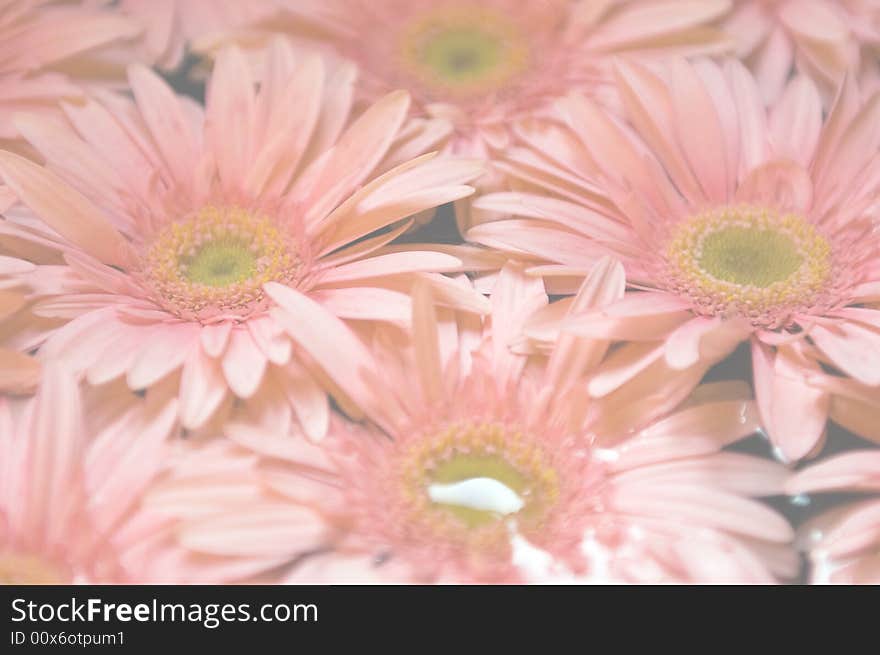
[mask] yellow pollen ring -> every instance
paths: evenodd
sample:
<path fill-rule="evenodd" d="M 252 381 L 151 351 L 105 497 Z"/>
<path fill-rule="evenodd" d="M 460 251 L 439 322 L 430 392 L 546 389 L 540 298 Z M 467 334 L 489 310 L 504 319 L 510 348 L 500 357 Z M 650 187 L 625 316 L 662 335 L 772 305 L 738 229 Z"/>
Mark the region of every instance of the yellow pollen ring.
<path fill-rule="evenodd" d="M 751 206 L 733 206 L 710 210 L 695 216 L 678 226 L 666 248 L 669 285 L 673 290 L 689 296 L 704 314 L 743 316 L 760 325 L 777 326 L 799 307 L 809 306 L 826 286 L 831 275 L 832 261 L 830 243 L 811 224 L 799 216 Z"/>
<path fill-rule="evenodd" d="M 422 440 L 406 452 L 402 460 L 401 490 L 415 520 L 430 532 L 460 541 L 491 540 L 505 535 L 504 515 L 482 509 L 432 501 L 427 491 L 431 485 L 464 482 L 477 479 L 487 479 L 498 482 L 517 494 L 523 501 L 522 507 L 513 514 L 521 528 L 535 527 L 560 497 L 560 484 L 556 470 L 547 463 L 545 455 L 536 442 L 520 431 L 495 423 L 453 425 L 429 439 Z"/>
<path fill-rule="evenodd" d="M 170 224 L 160 233 L 147 250 L 143 262 L 144 275 L 158 302 L 174 313 L 184 318 L 200 320 L 219 315 L 247 313 L 263 300 L 262 286 L 269 281 L 289 282 L 296 277 L 302 262 L 288 236 L 269 218 L 240 208 L 206 207 L 192 217 Z"/>
<path fill-rule="evenodd" d="M 501 13 L 477 6 L 460 6 L 436 10 L 417 19 L 400 37 L 401 66 L 409 75 L 440 95 L 464 95 L 483 94 L 499 88 L 527 67 L 530 51 L 524 35 L 514 23 Z"/>

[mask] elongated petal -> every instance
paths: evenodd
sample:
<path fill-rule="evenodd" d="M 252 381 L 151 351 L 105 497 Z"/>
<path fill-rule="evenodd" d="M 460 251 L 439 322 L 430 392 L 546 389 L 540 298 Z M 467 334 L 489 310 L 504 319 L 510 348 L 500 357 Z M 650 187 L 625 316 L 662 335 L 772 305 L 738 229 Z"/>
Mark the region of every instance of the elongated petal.
<path fill-rule="evenodd" d="M 22 201 L 27 205 L 48 225 L 72 243 L 105 263 L 125 268 L 130 260 L 128 244 L 97 207 L 81 194 L 68 186 L 55 174 L 13 153 L 0 151 L 0 173 L 5 181 L 15 192 Z"/>

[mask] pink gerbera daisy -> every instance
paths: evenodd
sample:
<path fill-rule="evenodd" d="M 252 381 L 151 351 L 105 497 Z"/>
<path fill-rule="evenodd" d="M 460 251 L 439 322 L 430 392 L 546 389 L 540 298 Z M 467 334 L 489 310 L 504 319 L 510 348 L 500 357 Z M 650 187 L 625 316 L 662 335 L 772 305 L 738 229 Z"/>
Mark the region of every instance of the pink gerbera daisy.
<path fill-rule="evenodd" d="M 145 498 L 146 508 L 175 518 L 176 546 L 195 557 L 225 558 L 240 565 L 287 566 L 285 581 L 294 583 L 407 582 L 765 582 L 793 574 L 793 552 L 785 545 L 793 533 L 784 518 L 750 497 L 777 494 L 787 471 L 781 465 L 720 449 L 756 431 L 757 413 L 742 384 L 722 383 L 701 388 L 689 405 L 659 421 L 646 422 L 648 399 L 619 407 L 585 400 L 581 373 L 601 359 L 609 344 L 601 340 L 564 337 L 548 358 L 530 358 L 510 351 L 528 315 L 548 302 L 540 281 L 527 277 L 520 268 L 509 264 L 500 274 L 490 319 L 484 323 L 435 308 L 427 287 L 415 289 L 412 348 L 402 348 L 400 334 L 378 334 L 373 351 L 381 366 L 373 388 L 382 401 L 370 415 L 383 430 L 337 421 L 320 447 L 301 439 L 278 439 L 237 427 L 232 438 L 261 455 L 249 463 L 246 454 L 228 451 L 222 461 L 200 466 L 194 453 Z M 605 261 L 598 264 L 578 296 L 580 307 L 601 306 L 623 294 L 622 267 Z M 196 447 L 215 452 L 223 441 Z"/>
<path fill-rule="evenodd" d="M 785 487 L 792 495 L 837 492 L 869 494 L 866 499 L 840 504 L 805 523 L 799 530 L 799 545 L 808 555 L 811 565 L 811 581 L 815 584 L 880 584 L 880 495 L 880 449 L 850 452 L 833 456 L 796 473 Z"/>
<path fill-rule="evenodd" d="M 775 102 L 781 94 L 794 68 L 812 78 L 820 87 L 827 99 L 831 99 L 846 74 L 861 72 L 870 78 L 877 78 L 877 48 L 880 44 L 880 4 L 875 0 L 735 0 L 733 12 L 722 22 L 722 28 L 735 39 L 737 56 L 748 64 L 754 73 L 763 97 L 769 103 Z"/>
<path fill-rule="evenodd" d="M 106 93 L 86 105 L 65 106 L 69 125 L 27 115 L 16 124 L 48 163 L 43 168 L 11 153 L 0 153 L 0 172 L 28 209 L 23 216 L 8 214 L 1 231 L 62 252 L 64 266 L 40 266 L 29 278 L 47 289 L 32 311 L 62 323 L 39 348 L 42 361 L 65 360 L 95 386 L 124 375 L 132 389 L 145 389 L 164 378 L 178 375 L 183 424 L 191 430 L 202 426 L 230 394 L 247 400 L 264 388 L 282 386 L 310 436 L 320 437 L 327 425 L 327 400 L 321 388 L 347 388 L 350 371 L 333 381 L 314 369 L 308 351 L 327 349 L 326 337 L 313 327 L 309 312 L 320 307 L 351 321 L 409 321 L 408 291 L 414 274 L 459 269 L 463 262 L 449 254 L 417 250 L 382 252 L 383 247 L 409 226 L 406 217 L 472 193 L 466 183 L 481 174 L 480 162 L 424 156 L 405 162 L 423 149 L 422 131 L 404 128 L 409 102 L 406 92 L 390 93 L 345 129 L 351 95 L 350 70 L 327 76 L 319 59 L 294 62 L 289 48 L 277 42 L 271 54 L 270 74 L 258 90 L 240 54 L 234 49 L 221 55 L 211 79 L 205 113 L 142 66 L 132 67 L 129 76 L 136 103 Z M 482 311 L 486 299 L 452 284 L 446 277 L 426 275 L 442 302 Z M 303 299 L 294 321 L 278 322 L 271 313 L 274 292 L 263 290 L 269 281 Z M 406 161 L 387 173 L 388 161 Z"/>
<path fill-rule="evenodd" d="M 121 553 L 128 544 L 120 540 L 110 544 L 116 527 L 123 523 L 139 494 L 160 469 L 165 457 L 166 439 L 175 421 L 174 401 L 141 399 L 130 393 L 110 396 L 99 391 L 86 401 L 82 400 L 73 377 L 52 363 L 46 369 L 37 395 L 26 402 L 0 398 L 0 584 L 58 584 L 132 581 L 121 572 Z"/>
<path fill-rule="evenodd" d="M 15 112 L 56 112 L 59 100 L 81 97 L 83 92 L 79 83 L 99 78 L 105 72 L 91 59 L 100 49 L 131 38 L 139 33 L 139 27 L 123 17 L 88 7 L 83 3 L 48 0 L 0 0 L 0 139 L 9 140 L 18 137 L 12 119 Z"/>
<path fill-rule="evenodd" d="M 362 74 L 358 90 L 361 101 L 369 104 L 393 89 L 406 88 L 413 95 L 413 110 L 416 115 L 449 119 L 456 128 L 444 145 L 447 152 L 488 158 L 511 141 L 512 129 L 519 122 L 549 117 L 552 102 L 573 88 L 599 96 L 607 85 L 607 56 L 614 53 L 717 52 L 729 45 L 720 32 L 706 26 L 730 8 L 728 0 L 628 0 L 617 2 L 554 0 L 334 0 L 303 9 L 296 1 L 286 3 L 299 21 L 280 18 L 232 35 L 237 42 L 254 49 L 270 35 L 283 30 L 306 50 L 318 50 L 356 62 Z M 500 184 L 504 178 L 500 170 L 483 179 L 483 185 Z M 459 205 L 460 221 L 467 223 L 466 204 Z"/>
<path fill-rule="evenodd" d="M 827 366 L 871 387 L 880 386 L 880 313 L 875 306 L 880 288 L 880 238 L 874 216 L 880 180 L 880 94 L 861 100 L 854 84 L 846 84 L 825 121 L 816 85 L 802 76 L 791 81 L 774 110 L 766 112 L 752 76 L 736 61 L 721 67 L 703 60 L 692 65 L 678 60 L 662 79 L 636 64 L 621 64 L 616 72 L 621 99 L 627 110 L 628 124 L 612 118 L 588 98 L 571 97 L 563 103 L 572 131 L 535 133 L 532 151 L 513 151 L 509 167 L 537 192 L 492 195 L 479 200 L 478 208 L 526 217 L 483 224 L 468 232 L 471 240 L 529 255 L 548 265 L 534 270 L 560 292 L 585 273 L 597 256 L 610 252 L 623 259 L 633 291 L 622 302 L 584 320 L 578 333 L 635 341 L 618 352 L 616 376 L 595 383 L 593 390 L 599 395 L 662 358 L 673 369 L 686 370 L 697 362 L 714 362 L 751 334 L 756 395 L 765 427 L 786 458 L 796 459 L 811 453 L 822 437 L 828 415 L 829 394 L 806 380 Z"/>

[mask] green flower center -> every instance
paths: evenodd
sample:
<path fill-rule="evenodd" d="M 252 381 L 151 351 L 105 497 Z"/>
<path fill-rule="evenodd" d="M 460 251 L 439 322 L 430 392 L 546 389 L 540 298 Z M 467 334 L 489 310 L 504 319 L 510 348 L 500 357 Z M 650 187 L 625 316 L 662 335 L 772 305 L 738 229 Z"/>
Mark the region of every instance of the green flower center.
<path fill-rule="evenodd" d="M 457 541 L 506 539 L 506 518 L 515 516 L 520 528 L 533 528 L 539 524 L 559 498 L 560 481 L 555 467 L 550 464 L 539 442 L 518 430 L 497 423 L 477 423 L 473 424 L 455 424 L 428 438 L 418 440 L 416 444 L 401 455 L 401 490 L 409 508 L 410 518 L 430 533 L 445 536 Z"/>
<path fill-rule="evenodd" d="M 235 207 L 206 207 L 194 215 L 168 225 L 156 238 L 145 253 L 143 268 L 145 282 L 152 288 L 156 300 L 174 314 L 188 319 L 209 320 L 217 316 L 243 316 L 261 308 L 263 299 L 263 285 L 270 280 L 289 284 L 299 278 L 302 264 L 297 247 L 289 235 L 268 217 Z"/>
<path fill-rule="evenodd" d="M 492 33 L 483 31 L 475 27 L 449 28 L 438 32 L 425 43 L 421 55 L 422 63 L 440 77 L 456 83 L 472 81 L 488 74 L 496 67 L 504 53 L 504 45 L 502 40 Z"/>
<path fill-rule="evenodd" d="M 677 227 L 666 247 L 667 287 L 691 298 L 699 312 L 709 315 L 738 315 L 748 318 L 755 326 L 776 327 L 786 324 L 792 313 L 808 308 L 821 295 L 831 276 L 831 245 L 811 224 L 796 214 L 783 214 L 774 210 L 749 206 L 730 206 L 710 210 L 692 217 Z"/>
<path fill-rule="evenodd" d="M 439 96 L 485 94 L 502 87 L 526 67 L 530 50 L 518 26 L 503 14 L 483 7 L 458 6 L 436 9 L 420 17 L 401 33 L 401 64 L 406 73 Z"/>
<path fill-rule="evenodd" d="M 799 270 L 804 260 L 794 239 L 789 234 L 757 226 L 733 226 L 720 229 L 707 235 L 703 240 L 699 263 L 702 269 L 714 278 L 739 285 L 749 285 L 765 288 L 774 283 L 785 281 Z"/>
<path fill-rule="evenodd" d="M 225 237 L 209 243 L 200 248 L 193 258 L 184 258 L 185 274 L 190 281 L 212 287 L 224 287 L 247 280 L 257 272 L 258 262 L 256 255 L 250 248 L 250 244 L 237 237 Z"/>

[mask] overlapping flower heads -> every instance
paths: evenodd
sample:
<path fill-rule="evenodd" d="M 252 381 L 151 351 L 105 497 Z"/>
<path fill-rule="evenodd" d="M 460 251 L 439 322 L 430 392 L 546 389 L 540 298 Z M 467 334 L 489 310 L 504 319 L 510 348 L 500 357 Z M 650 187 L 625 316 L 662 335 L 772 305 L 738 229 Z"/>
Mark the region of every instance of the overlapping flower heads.
<path fill-rule="evenodd" d="M 0 583 L 683 583 L 878 583 L 880 444 L 880 7 L 871 0 L 487 0 L 93 1 L 12 0 L 0 3 L 4 61 L 0 68 L 0 322 Z"/>

